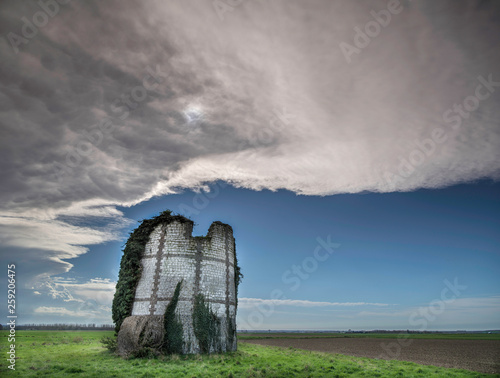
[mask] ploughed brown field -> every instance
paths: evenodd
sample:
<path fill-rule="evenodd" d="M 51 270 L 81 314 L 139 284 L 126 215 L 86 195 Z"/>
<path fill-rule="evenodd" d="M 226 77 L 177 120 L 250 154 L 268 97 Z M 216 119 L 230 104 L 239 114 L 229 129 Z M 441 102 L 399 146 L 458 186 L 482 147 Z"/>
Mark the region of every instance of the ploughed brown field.
<path fill-rule="evenodd" d="M 269 346 L 290 347 L 308 350 L 349 355 L 358 357 L 379 358 L 390 360 L 396 360 L 409 361 L 421 364 L 453 368 L 465 369 L 485 373 L 500 374 L 500 340 L 454 340 L 432 339 L 395 339 L 359 338 L 309 338 L 305 339 L 295 338 L 284 338 L 280 339 L 261 339 L 239 340 L 245 342 Z"/>

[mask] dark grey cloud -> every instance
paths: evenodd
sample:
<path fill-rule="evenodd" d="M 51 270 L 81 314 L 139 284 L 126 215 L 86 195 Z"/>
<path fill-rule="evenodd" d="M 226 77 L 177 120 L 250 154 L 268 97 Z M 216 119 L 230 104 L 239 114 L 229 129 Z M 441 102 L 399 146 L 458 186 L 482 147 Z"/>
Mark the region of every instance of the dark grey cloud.
<path fill-rule="evenodd" d="M 45 28 L 53 28 L 54 35 L 43 33 L 44 29 L 15 55 L 4 43 L 3 50 L 6 57 L 1 72 L 3 85 L 2 93 L 12 104 L 3 114 L 4 133 L 3 163 L 12 169 L 5 171 L 5 181 L 15 189 L 2 191 L 2 202 L 6 208 L 26 207 L 63 207 L 74 201 L 90 200 L 96 197 L 109 200 L 125 201 L 141 195 L 156 183 L 161 172 L 177 168 L 180 162 L 215 151 L 224 153 L 235 150 L 239 138 L 234 128 L 220 123 L 200 122 L 195 132 L 189 132 L 186 120 L 178 106 L 167 104 L 172 98 L 202 94 L 206 85 L 215 85 L 213 80 L 200 83 L 196 80 L 195 67 L 186 67 L 185 72 L 178 72 L 168 61 L 178 53 L 167 36 L 159 38 L 154 29 L 143 29 L 148 22 L 148 9 L 138 3 L 131 3 L 125 9 L 121 3 L 96 4 L 75 2 L 55 16 Z M 94 125 L 107 118 L 113 123 L 113 132 L 99 139 L 98 145 L 87 145 L 92 141 L 84 135 L 95 135 L 98 129 Z M 156 90 L 145 90 L 142 79 L 151 71 L 157 72 L 157 66 L 161 76 Z M 119 55 L 124 50 L 133 55 L 132 59 L 113 61 L 106 60 L 111 37 L 113 54 Z M 16 13 L 28 17 L 41 10 L 35 4 L 30 8 L 24 7 Z M 62 164 L 65 168 L 63 180 L 51 172 Z M 109 160 L 116 162 L 118 168 L 110 175 Z M 151 106 L 152 102 L 167 105 L 164 110 Z M 134 88 L 138 88 L 136 94 L 140 101 L 134 100 Z M 85 148 L 93 150 L 87 156 Z M 18 5 L 12 3 L 13 13 Z M 8 18 L 12 22 L 11 11 Z M 61 38 L 61 33 L 69 38 Z M 10 21 L 9 26 L 16 30 Z"/>

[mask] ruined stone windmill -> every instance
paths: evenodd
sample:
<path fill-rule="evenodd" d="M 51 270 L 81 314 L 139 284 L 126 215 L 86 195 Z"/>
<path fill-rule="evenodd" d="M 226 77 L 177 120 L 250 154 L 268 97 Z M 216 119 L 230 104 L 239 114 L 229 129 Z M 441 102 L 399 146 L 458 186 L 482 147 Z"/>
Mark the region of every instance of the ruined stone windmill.
<path fill-rule="evenodd" d="M 145 220 L 130 236 L 124 249 L 113 305 L 113 317 L 118 333 L 118 353 L 125 356 L 133 354 L 138 355 L 145 352 L 164 353 L 207 353 L 233 351 L 237 349 L 236 330 L 237 290 L 242 275 L 237 264 L 234 236 L 231 226 L 218 222 L 212 223 L 205 237 L 192 237 L 193 221 L 179 215 L 172 215 L 169 210 L 152 219 Z"/>

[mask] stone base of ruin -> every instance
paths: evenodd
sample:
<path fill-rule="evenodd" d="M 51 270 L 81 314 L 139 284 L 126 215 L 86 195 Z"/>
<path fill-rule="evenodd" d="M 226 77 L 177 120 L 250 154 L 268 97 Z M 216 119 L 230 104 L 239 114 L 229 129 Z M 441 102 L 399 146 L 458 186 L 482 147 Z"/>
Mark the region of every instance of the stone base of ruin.
<path fill-rule="evenodd" d="M 164 317 L 161 315 L 150 316 L 152 315 L 139 315 L 135 316 L 128 316 L 123 322 L 120 328 L 117 339 L 117 353 L 121 356 L 128 357 L 146 348 L 150 348 L 153 351 L 160 352 L 161 347 L 164 335 L 164 327 L 163 323 Z"/>
<path fill-rule="evenodd" d="M 120 328 L 117 338 L 117 354 L 125 358 L 136 355 L 140 356 L 147 350 L 148 354 L 152 353 L 158 355 L 163 353 L 162 349 L 162 345 L 165 334 L 164 327 L 164 315 L 134 315 L 125 318 Z M 237 347 L 236 334 L 230 343 L 226 330 L 227 324 L 225 318 L 219 318 L 221 326 L 221 336 L 218 340 L 220 343 L 219 348 L 211 347 L 209 353 L 220 353 L 236 351 Z M 185 338 L 183 354 L 193 354 L 200 353 L 200 347 L 191 327 L 190 329 L 185 329 L 184 338 Z M 191 317 L 184 319 L 181 318 L 184 324 L 191 324 L 192 320 Z"/>

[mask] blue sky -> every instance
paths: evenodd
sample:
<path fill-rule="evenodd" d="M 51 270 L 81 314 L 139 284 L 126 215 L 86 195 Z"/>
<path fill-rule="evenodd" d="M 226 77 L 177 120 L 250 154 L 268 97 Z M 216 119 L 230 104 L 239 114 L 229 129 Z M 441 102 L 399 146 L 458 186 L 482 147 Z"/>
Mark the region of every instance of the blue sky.
<path fill-rule="evenodd" d="M 0 10 L 0 167 L 3 176 L 0 194 L 0 266 L 16 263 L 19 319 L 20 323 L 109 323 L 122 246 L 137 222 L 167 209 L 189 216 L 197 223 L 195 234 L 206 234 L 211 221 L 219 220 L 233 225 L 244 278 L 240 292 L 238 327 L 248 329 L 500 329 L 499 233 L 500 131 L 500 27 L 498 2 L 470 1 L 306 1 L 292 0 L 229 2 L 223 13 L 211 1 L 185 0 L 176 2 L 127 0 L 52 2 L 49 10 L 41 2 L 5 0 Z"/>
<path fill-rule="evenodd" d="M 209 193 L 186 191 L 182 194 L 159 197 L 129 208 L 120 208 L 126 218 L 137 220 L 150 218 L 166 208 L 187 215 L 195 221 L 194 235 L 204 235 L 212 221 L 219 220 L 233 225 L 238 256 L 245 277 L 240 288 L 240 308 L 238 318 L 241 329 L 422 329 L 418 319 L 427 319 L 417 311 L 425 311 L 433 300 L 440 300 L 446 279 L 453 284 L 456 279 L 460 287 L 466 286 L 454 301 L 443 302 L 444 311 L 426 324 L 426 329 L 494 329 L 500 327 L 500 184 L 487 180 L 435 190 L 421 190 L 405 193 L 377 194 L 373 193 L 326 196 L 299 196 L 288 191 L 256 191 L 235 188 L 222 182 L 211 184 Z M 126 230 L 119 241 L 91 247 L 87 253 L 73 260 L 74 269 L 55 280 L 59 292 L 67 285 L 72 292 L 71 279 L 85 284 L 96 278 L 116 281 L 121 251 L 126 235 Z M 48 301 L 40 295 L 23 292 L 34 301 L 27 304 L 21 295 L 19 302 L 25 313 L 25 322 L 59 321 L 56 314 L 29 316 L 30 312 Z M 319 238 L 336 245 L 332 254 L 321 250 L 319 257 L 329 256 L 325 261 L 311 262 Z M 62 296 L 48 307 L 68 306 L 67 298 Z M 273 290 L 280 290 L 279 301 L 270 304 Z M 410 314 L 418 313 L 413 326 L 409 323 Z M 302 267 L 299 273 L 293 273 L 294 266 Z"/>

